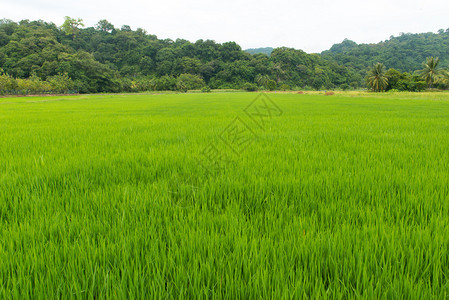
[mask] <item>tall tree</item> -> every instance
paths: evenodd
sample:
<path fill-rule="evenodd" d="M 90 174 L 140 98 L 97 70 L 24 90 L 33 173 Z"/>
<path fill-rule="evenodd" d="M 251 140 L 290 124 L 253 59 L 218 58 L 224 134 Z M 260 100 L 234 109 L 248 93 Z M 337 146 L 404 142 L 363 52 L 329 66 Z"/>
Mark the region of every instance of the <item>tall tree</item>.
<path fill-rule="evenodd" d="M 72 37 L 72 40 L 74 40 L 76 35 L 79 31 L 80 27 L 84 27 L 83 20 L 79 18 L 77 19 L 66 16 L 65 19 L 65 20 L 61 27 L 64 32 Z"/>
<path fill-rule="evenodd" d="M 372 91 L 377 92 L 384 92 L 388 85 L 388 78 L 386 75 L 385 67 L 382 63 L 378 63 L 373 66 L 373 68 L 369 70 L 366 78 L 367 84 L 367 85 Z"/>
<path fill-rule="evenodd" d="M 425 60 L 427 61 L 424 63 L 424 69 L 420 70 L 419 72 L 421 76 L 426 82 L 428 86 L 428 87 L 432 88 L 434 83 L 436 83 L 439 79 L 443 73 L 443 71 L 439 66 L 440 59 L 437 57 L 429 57 Z"/>
<path fill-rule="evenodd" d="M 266 89 L 267 85 L 267 84 L 270 79 L 268 75 L 266 75 L 258 74 L 255 79 L 258 85 L 261 86 L 265 87 Z"/>

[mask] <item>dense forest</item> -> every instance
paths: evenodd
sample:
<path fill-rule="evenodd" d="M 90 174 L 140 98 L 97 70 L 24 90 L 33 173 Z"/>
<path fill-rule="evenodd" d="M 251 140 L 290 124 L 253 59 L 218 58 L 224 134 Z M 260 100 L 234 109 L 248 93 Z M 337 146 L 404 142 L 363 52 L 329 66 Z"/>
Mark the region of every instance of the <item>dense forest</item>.
<path fill-rule="evenodd" d="M 413 73 L 415 71 L 423 68 L 423 64 L 427 57 L 435 56 L 440 58 L 442 67 L 449 67 L 449 29 L 445 30 L 441 29 L 436 33 L 420 33 L 418 34 L 404 33 L 397 37 L 392 36 L 389 40 L 374 44 L 358 44 L 350 40 L 345 39 L 342 43 L 333 45 L 330 49 L 321 53 L 322 57 L 328 59 L 332 59 L 338 63 L 358 72 L 362 75 L 366 74 L 367 69 L 371 67 L 376 63 L 381 62 L 389 68 L 395 69 L 401 72 Z"/>
<path fill-rule="evenodd" d="M 36 21 L 23 20 L 17 23 L 9 20 L 0 20 L 0 90 L 10 92 L 18 90 L 32 92 L 56 91 L 63 92 L 74 91 L 84 93 L 107 92 L 125 92 L 155 90 L 175 90 L 184 91 L 194 89 L 240 89 L 255 90 L 259 88 L 272 89 L 344 89 L 365 87 L 365 76 L 369 68 L 376 62 L 382 62 L 388 67 L 404 72 L 409 72 L 419 69 L 427 56 L 440 55 L 443 66 L 449 63 L 449 33 L 445 31 L 435 34 L 400 35 L 380 44 L 359 45 L 347 40 L 320 54 L 308 54 L 303 51 L 284 47 L 273 49 L 270 55 L 260 53 L 252 54 L 242 50 L 236 42 L 218 43 L 212 40 L 200 40 L 193 42 L 181 39 L 160 39 L 140 28 L 133 30 L 127 24 L 117 28 L 106 20 L 101 20 L 93 27 L 84 28 L 82 20 L 66 17 L 65 23 L 60 26 L 40 20 Z"/>

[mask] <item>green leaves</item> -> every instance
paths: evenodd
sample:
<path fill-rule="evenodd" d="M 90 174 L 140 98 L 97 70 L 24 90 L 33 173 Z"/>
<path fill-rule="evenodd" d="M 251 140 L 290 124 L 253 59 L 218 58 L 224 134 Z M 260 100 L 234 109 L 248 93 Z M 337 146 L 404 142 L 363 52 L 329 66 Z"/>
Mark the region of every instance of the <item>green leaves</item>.
<path fill-rule="evenodd" d="M 424 69 L 420 70 L 419 72 L 421 76 L 426 82 L 430 88 L 436 83 L 440 80 L 443 74 L 443 70 L 439 67 L 440 59 L 437 57 L 428 57 L 425 62 L 424 65 Z"/>
<path fill-rule="evenodd" d="M 375 64 L 372 69 L 370 69 L 367 75 L 366 79 L 368 88 L 375 92 L 381 92 L 385 91 L 388 85 L 388 79 L 385 73 L 386 73 L 385 66 L 380 63 Z"/>

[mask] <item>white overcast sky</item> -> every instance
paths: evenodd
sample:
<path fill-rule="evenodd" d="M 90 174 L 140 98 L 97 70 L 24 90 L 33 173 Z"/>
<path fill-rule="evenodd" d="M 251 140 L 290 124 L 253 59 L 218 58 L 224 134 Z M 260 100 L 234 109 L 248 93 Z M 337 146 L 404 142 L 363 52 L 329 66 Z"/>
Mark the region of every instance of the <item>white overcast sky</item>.
<path fill-rule="evenodd" d="M 65 16 L 83 19 L 86 26 L 93 26 L 101 19 L 106 19 L 118 28 L 125 24 L 130 25 L 132 29 L 143 28 L 161 38 L 181 38 L 193 41 L 200 39 L 212 39 L 218 42 L 234 41 L 241 45 L 243 49 L 268 46 L 275 47 L 284 46 L 297 48 L 309 52 L 320 52 L 347 38 L 360 43 L 375 43 L 403 33 L 435 32 L 439 29 L 449 28 L 449 0 L 380 0 L 376 1 L 356 0 L 301 0 L 297 1 L 285 0 L 229 0 L 225 1 L 199 0 L 160 0 L 156 1 L 132 0 L 75 0 L 71 1 L 39 0 L 0 0 L 0 17 L 18 21 L 25 19 L 35 20 L 39 19 L 61 25 Z"/>

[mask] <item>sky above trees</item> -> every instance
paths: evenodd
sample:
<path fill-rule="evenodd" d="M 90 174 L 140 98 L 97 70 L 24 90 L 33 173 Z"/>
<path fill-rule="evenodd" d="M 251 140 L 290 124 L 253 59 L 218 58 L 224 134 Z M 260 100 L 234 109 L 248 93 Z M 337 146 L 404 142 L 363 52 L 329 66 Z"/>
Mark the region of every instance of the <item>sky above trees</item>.
<path fill-rule="evenodd" d="M 212 39 L 218 42 L 235 41 L 244 48 L 249 48 L 269 46 L 274 47 L 284 46 L 297 48 L 309 52 L 320 52 L 327 49 L 346 38 L 362 43 L 378 42 L 387 39 L 392 35 L 398 35 L 402 32 L 435 32 L 439 29 L 449 29 L 449 22 L 447 16 L 449 12 L 449 2 L 444 0 L 380 0 L 375 3 L 364 0 L 346 0 L 340 1 L 326 0 L 304 1 L 231 0 L 223 1 L 199 0 L 172 0 L 156 1 L 134 0 L 123 1 L 109 0 L 83 0 L 73 1 L 39 0 L 0 0 L 1 17 L 17 21 L 24 19 L 51 21 L 58 25 L 62 24 L 65 16 L 83 19 L 86 26 L 93 26 L 101 19 L 106 19 L 117 27 L 125 24 L 134 29 L 140 27 L 161 38 L 182 38 L 194 41 L 201 39 Z"/>

